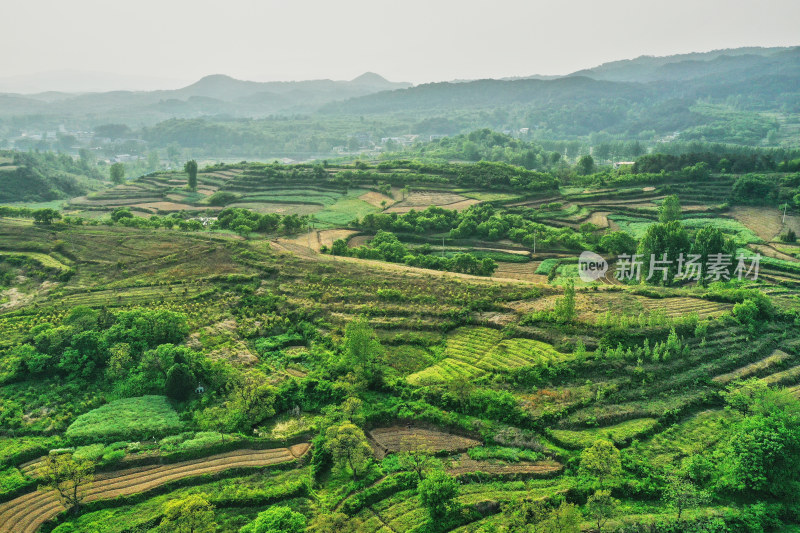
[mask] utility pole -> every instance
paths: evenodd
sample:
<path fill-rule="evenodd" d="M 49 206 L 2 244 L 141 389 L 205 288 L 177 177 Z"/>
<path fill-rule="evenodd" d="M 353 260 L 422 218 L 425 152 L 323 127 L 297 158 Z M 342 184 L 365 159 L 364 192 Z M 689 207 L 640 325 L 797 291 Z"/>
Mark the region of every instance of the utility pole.
<path fill-rule="evenodd" d="M 445 255 L 445 239 L 443 236 L 442 241 L 442 256 L 444 259 Z"/>
<path fill-rule="evenodd" d="M 784 211 L 782 221 L 782 223 L 785 223 L 786 214 L 787 210 L 788 203 L 785 203 L 784 206 Z"/>

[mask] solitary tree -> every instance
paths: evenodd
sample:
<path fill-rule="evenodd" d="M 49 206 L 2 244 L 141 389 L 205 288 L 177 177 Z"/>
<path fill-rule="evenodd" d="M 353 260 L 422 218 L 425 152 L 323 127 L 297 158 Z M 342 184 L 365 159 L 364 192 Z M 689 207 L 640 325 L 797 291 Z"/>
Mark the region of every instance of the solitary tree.
<path fill-rule="evenodd" d="M 591 155 L 584 155 L 578 160 L 577 165 L 577 170 L 579 174 L 583 175 L 587 175 L 592 173 L 595 169 L 595 165 L 594 160 Z"/>
<path fill-rule="evenodd" d="M 125 167 L 120 161 L 111 165 L 110 170 L 110 175 L 111 181 L 115 184 L 120 184 L 124 183 Z"/>
<path fill-rule="evenodd" d="M 551 510 L 545 519 L 537 524 L 535 531 L 543 533 L 580 533 L 580 526 L 582 519 L 580 512 L 575 504 L 570 504 L 563 500 L 559 506 Z"/>
<path fill-rule="evenodd" d="M 610 490 L 598 490 L 589 496 L 586 507 L 589 515 L 596 524 L 598 531 L 602 531 L 603 526 L 614 514 L 620 503 L 618 499 L 612 498 Z"/>
<path fill-rule="evenodd" d="M 343 365 L 354 372 L 358 378 L 362 379 L 368 384 L 379 378 L 379 367 L 377 363 L 383 355 L 383 348 L 375 335 L 366 318 L 361 317 L 352 321 L 346 325 L 343 346 Z"/>
<path fill-rule="evenodd" d="M 357 479 L 358 475 L 364 471 L 372 454 L 372 450 L 363 431 L 351 422 L 347 421 L 335 426 L 331 426 L 326 432 L 326 441 L 334 461 L 341 468 L 349 467 L 353 474 L 353 478 Z"/>
<path fill-rule="evenodd" d="M 75 460 L 72 454 L 50 454 L 45 459 L 39 471 L 39 476 L 41 480 L 39 490 L 55 490 L 63 505 L 67 508 L 72 508 L 74 513 L 78 514 L 80 506 L 84 499 L 94 479 L 94 464 L 88 461 Z"/>
<path fill-rule="evenodd" d="M 189 188 L 193 191 L 197 189 L 197 176 L 198 166 L 196 160 L 191 160 L 185 163 L 184 169 L 188 176 L 188 184 Z"/>
<path fill-rule="evenodd" d="M 660 222 L 664 223 L 676 220 L 680 220 L 681 216 L 681 208 L 678 196 L 674 195 L 670 195 L 664 199 L 658 211 Z"/>
<path fill-rule="evenodd" d="M 411 452 L 403 452 L 398 455 L 398 462 L 403 469 L 414 472 L 420 481 L 424 479 L 428 472 L 434 469 L 441 467 L 441 461 L 433 456 L 433 450 L 427 450 L 424 445 L 423 449 Z"/>
<path fill-rule="evenodd" d="M 454 501 L 458 494 L 458 486 L 456 481 L 450 476 L 442 470 L 436 470 L 418 484 L 417 490 L 420 501 L 422 505 L 427 511 L 432 522 L 435 523 L 445 518 L 455 505 Z"/>
<path fill-rule="evenodd" d="M 695 236 L 695 240 L 692 246 L 692 253 L 700 256 L 699 261 L 701 272 L 699 284 L 705 285 L 708 272 L 708 266 L 710 262 L 710 257 L 720 254 L 727 254 L 732 257 L 735 253 L 736 249 L 736 245 L 732 239 L 727 239 L 719 228 L 709 226 L 699 230 Z M 730 271 L 731 267 L 726 270 Z"/>
<path fill-rule="evenodd" d="M 684 510 L 701 505 L 708 500 L 708 495 L 703 491 L 698 489 L 690 480 L 680 477 L 672 477 L 665 488 L 663 496 L 668 506 L 677 511 L 677 517 L 679 521 Z"/>
<path fill-rule="evenodd" d="M 587 448 L 582 452 L 580 462 L 580 470 L 583 475 L 597 479 L 601 486 L 606 482 L 620 475 L 622 471 L 620 452 L 610 441 L 602 440 L 597 440 L 591 447 Z"/>
<path fill-rule="evenodd" d="M 565 323 L 572 322 L 575 318 L 576 313 L 575 304 L 575 293 L 574 282 L 571 278 L 566 281 L 564 296 L 556 301 L 553 313 L 555 320 L 560 323 Z"/>

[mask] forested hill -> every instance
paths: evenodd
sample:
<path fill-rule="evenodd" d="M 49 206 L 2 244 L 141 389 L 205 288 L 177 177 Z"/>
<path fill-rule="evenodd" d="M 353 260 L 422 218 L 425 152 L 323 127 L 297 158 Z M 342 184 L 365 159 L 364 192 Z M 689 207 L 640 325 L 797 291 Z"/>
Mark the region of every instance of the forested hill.
<path fill-rule="evenodd" d="M 32 202 L 47 201 L 77 196 L 101 187 L 102 176 L 96 167 L 81 159 L 77 160 L 66 154 L 0 151 L 0 202 Z"/>
<path fill-rule="evenodd" d="M 735 69 L 744 66 L 749 68 L 762 62 L 780 61 L 787 53 L 791 54 L 797 48 L 785 47 L 768 48 L 754 47 L 734 48 L 701 53 L 692 53 L 660 57 L 650 56 L 642 56 L 634 59 L 609 62 L 592 68 L 577 71 L 572 75 L 582 75 L 599 80 L 629 82 L 673 81 L 705 76 L 711 73 Z"/>
<path fill-rule="evenodd" d="M 800 105 L 800 46 L 767 56 L 751 55 L 721 55 L 706 61 L 695 60 L 663 64 L 657 68 L 647 65 L 637 67 L 632 64 L 627 70 L 626 81 L 607 81 L 606 69 L 582 71 L 578 74 L 552 80 L 533 79 L 511 80 L 482 80 L 463 83 L 432 83 L 401 90 L 382 92 L 327 105 L 324 110 L 334 113 L 381 113 L 399 109 L 414 111 L 512 105 L 545 106 L 584 105 L 590 110 L 597 104 L 619 103 L 629 106 L 646 103 L 653 105 L 666 100 L 677 99 L 693 102 L 700 98 L 740 96 L 743 104 L 768 108 L 787 103 L 796 108 Z"/>

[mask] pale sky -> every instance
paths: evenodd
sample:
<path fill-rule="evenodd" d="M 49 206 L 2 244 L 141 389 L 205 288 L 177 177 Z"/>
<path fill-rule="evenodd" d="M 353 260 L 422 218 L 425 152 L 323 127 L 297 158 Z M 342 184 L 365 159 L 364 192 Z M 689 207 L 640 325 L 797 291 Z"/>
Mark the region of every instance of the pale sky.
<path fill-rule="evenodd" d="M 391 80 L 417 82 L 566 73 L 609 61 L 647 55 L 663 55 L 744 46 L 791 46 L 800 44 L 800 2 L 796 0 L 511 0 L 474 1 L 470 0 L 223 0 L 1 0 L 0 78 L 62 70 L 97 72 L 190 82 L 209 74 L 223 73 L 241 79 L 264 81 L 328 78 L 348 80 L 366 71 L 374 71 Z"/>

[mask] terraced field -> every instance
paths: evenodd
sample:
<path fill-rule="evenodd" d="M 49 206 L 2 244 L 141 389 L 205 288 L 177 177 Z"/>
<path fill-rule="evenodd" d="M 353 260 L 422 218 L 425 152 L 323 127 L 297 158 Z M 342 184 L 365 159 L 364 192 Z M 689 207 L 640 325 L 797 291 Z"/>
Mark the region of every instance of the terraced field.
<path fill-rule="evenodd" d="M 726 384 L 739 379 L 746 379 L 755 375 L 762 373 L 766 370 L 776 365 L 779 365 L 791 357 L 788 354 L 780 350 L 775 350 L 772 354 L 760 360 L 737 369 L 731 372 L 715 376 L 712 381 L 719 383 Z"/>
<path fill-rule="evenodd" d="M 574 449 L 584 448 L 590 446 L 598 439 L 607 439 L 617 444 L 623 444 L 630 440 L 650 431 L 657 425 L 658 421 L 653 418 L 631 419 L 619 424 L 597 428 L 592 428 L 580 430 L 564 430 L 554 429 L 550 431 L 551 437 L 558 443 L 563 446 Z"/>
<path fill-rule="evenodd" d="M 480 202 L 481 201 L 473 198 L 468 198 L 459 194 L 439 191 L 412 191 L 406 198 L 406 199 L 396 203 L 385 211 L 389 213 L 405 213 L 412 210 L 422 211 L 431 206 L 436 206 L 458 211 L 466 209 Z"/>
<path fill-rule="evenodd" d="M 219 473 L 227 470 L 265 467 L 298 459 L 310 449 L 308 443 L 287 448 L 264 450 L 239 450 L 200 459 L 165 465 L 156 465 L 134 468 L 98 475 L 86 494 L 86 501 L 105 500 L 145 492 L 180 479 Z M 54 492 L 40 492 L 36 491 L 25 495 L 0 505 L 0 531 L 11 533 L 33 533 L 45 522 L 65 509 Z"/>
<path fill-rule="evenodd" d="M 376 428 L 371 430 L 370 435 L 374 442 L 386 453 L 409 451 L 442 452 L 452 452 L 461 451 L 481 445 L 480 441 L 474 439 L 440 431 L 423 428 L 406 426 L 390 426 L 392 427 Z"/>
<path fill-rule="evenodd" d="M 528 263 L 514 263 L 498 262 L 498 267 L 493 274 L 493 277 L 502 278 L 514 279 L 536 283 L 547 283 L 547 275 L 536 274 L 536 272 L 541 262 L 537 261 L 533 261 Z"/>
<path fill-rule="evenodd" d="M 474 472 L 480 472 L 490 474 L 510 476 L 517 476 L 521 475 L 535 477 L 548 477 L 556 475 L 562 472 L 564 467 L 561 463 L 553 460 L 546 460 L 533 462 L 527 461 L 522 461 L 510 463 L 497 460 L 472 460 L 468 454 L 461 454 L 453 459 L 446 468 L 449 473 L 456 476 Z"/>
<path fill-rule="evenodd" d="M 442 361 L 417 373 L 408 376 L 407 381 L 414 385 L 447 381 L 458 378 L 469 379 L 488 373 L 526 365 L 539 364 L 566 359 L 565 355 L 557 352 L 548 344 L 538 341 L 524 338 L 504 339 L 502 333 L 496 330 L 478 327 L 458 330 L 448 337 Z"/>

